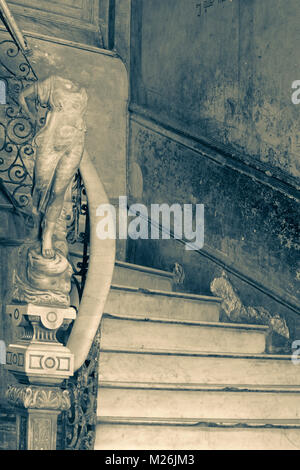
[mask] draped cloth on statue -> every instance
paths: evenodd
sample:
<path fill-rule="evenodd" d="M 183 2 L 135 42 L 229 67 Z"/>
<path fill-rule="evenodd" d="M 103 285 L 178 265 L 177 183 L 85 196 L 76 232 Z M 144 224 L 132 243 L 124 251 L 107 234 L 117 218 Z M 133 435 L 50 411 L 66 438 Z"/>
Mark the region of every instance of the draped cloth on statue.
<path fill-rule="evenodd" d="M 34 143 L 37 148 L 37 155 L 35 164 L 33 198 L 33 204 L 38 213 L 45 213 L 53 185 L 65 185 L 71 176 L 75 174 L 79 166 L 83 153 L 86 128 L 84 117 L 87 107 L 87 94 L 84 88 L 81 88 L 69 80 L 56 76 L 52 76 L 41 82 L 37 82 L 36 89 L 38 100 L 41 106 L 49 108 L 45 125 L 35 136 Z"/>

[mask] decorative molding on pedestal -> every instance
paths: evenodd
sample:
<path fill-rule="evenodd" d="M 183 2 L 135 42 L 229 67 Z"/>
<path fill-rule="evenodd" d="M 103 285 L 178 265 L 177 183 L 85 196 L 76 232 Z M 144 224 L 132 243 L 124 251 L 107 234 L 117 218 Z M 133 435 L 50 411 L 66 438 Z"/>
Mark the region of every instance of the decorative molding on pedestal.
<path fill-rule="evenodd" d="M 59 385 L 66 379 L 73 375 L 73 364 L 74 358 L 69 349 L 59 342 L 56 337 L 57 330 L 61 328 L 65 329 L 69 326 L 72 320 L 76 318 L 76 312 L 74 308 L 59 308 L 51 306 L 48 307 L 30 304 L 15 304 L 7 306 L 6 311 L 11 317 L 13 323 L 17 330 L 18 338 L 16 344 L 9 345 L 6 355 L 6 366 L 8 370 L 14 374 L 21 383 L 25 383 L 49 385 Z"/>
<path fill-rule="evenodd" d="M 73 364 L 74 360 L 73 353 L 56 339 L 57 330 L 67 328 L 76 316 L 75 308 L 60 308 L 53 306 L 49 307 L 31 304 L 13 304 L 6 307 L 7 314 L 11 316 L 18 338 L 16 344 L 9 345 L 7 352 L 6 368 L 19 380 L 20 384 L 9 386 L 6 395 L 8 402 L 16 409 L 17 419 L 17 450 L 56 450 L 57 420 L 60 413 L 69 409 L 71 404 L 69 391 L 59 388 L 63 381 L 73 375 L 74 368 Z"/>
<path fill-rule="evenodd" d="M 9 403 L 16 408 L 17 414 L 17 450 L 56 450 L 57 423 L 57 418 L 61 411 L 68 410 L 71 405 L 69 392 L 56 387 L 47 387 L 28 385 L 10 385 L 6 393 L 6 396 Z"/>
<path fill-rule="evenodd" d="M 56 387 L 45 387 L 29 385 L 9 385 L 6 395 L 8 402 L 12 405 L 20 408 L 29 409 L 35 409 L 39 410 L 44 409 L 49 410 L 64 411 L 69 409 L 71 405 L 69 391 Z"/>

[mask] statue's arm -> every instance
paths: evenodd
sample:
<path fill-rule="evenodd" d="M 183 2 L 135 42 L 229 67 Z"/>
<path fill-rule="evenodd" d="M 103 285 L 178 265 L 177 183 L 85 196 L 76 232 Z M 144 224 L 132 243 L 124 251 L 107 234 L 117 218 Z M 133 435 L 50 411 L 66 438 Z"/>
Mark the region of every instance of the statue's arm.
<path fill-rule="evenodd" d="M 29 109 L 28 104 L 26 100 L 29 97 L 35 94 L 36 92 L 36 90 L 35 85 L 31 85 L 23 90 L 20 94 L 19 97 L 19 103 L 25 113 L 33 120 L 35 120 L 35 116 L 34 115 Z"/>

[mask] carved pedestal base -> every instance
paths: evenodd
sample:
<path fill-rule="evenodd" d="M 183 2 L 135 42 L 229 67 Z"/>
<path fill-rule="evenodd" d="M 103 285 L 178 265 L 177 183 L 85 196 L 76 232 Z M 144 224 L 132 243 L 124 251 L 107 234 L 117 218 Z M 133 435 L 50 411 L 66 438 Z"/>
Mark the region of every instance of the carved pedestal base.
<path fill-rule="evenodd" d="M 56 333 L 60 327 L 67 327 L 76 316 L 74 308 L 62 308 L 41 306 L 32 304 L 16 304 L 7 306 L 7 312 L 11 317 L 14 324 L 17 328 L 19 337 L 16 344 L 10 344 L 7 350 L 6 368 L 12 372 L 21 383 L 27 383 L 49 385 L 59 385 L 66 379 L 73 375 L 73 356 L 69 350 L 63 344 L 59 343 L 56 337 Z"/>
<path fill-rule="evenodd" d="M 56 450 L 57 420 L 59 412 L 53 411 L 45 411 L 43 412 L 35 410 L 29 410 L 24 412 L 20 411 L 17 415 L 17 450 Z"/>
<path fill-rule="evenodd" d="M 58 416 L 61 412 L 70 409 L 70 402 L 69 391 L 54 387 L 49 387 L 17 385 L 15 386 L 9 386 L 6 395 L 9 403 L 14 406 L 17 414 L 17 450 L 56 450 L 57 422 Z"/>
<path fill-rule="evenodd" d="M 8 387 L 7 398 L 9 402 L 15 409 L 17 416 L 17 448 L 21 450 L 55 450 L 57 435 L 57 418 L 60 413 L 70 408 L 69 392 L 58 387 L 66 379 L 73 375 L 73 364 L 74 358 L 70 350 L 57 340 L 56 334 L 59 329 L 68 327 L 76 315 L 75 309 L 22 303 L 7 305 L 7 313 L 11 316 L 18 338 L 15 344 L 8 345 L 6 367 L 16 377 L 20 384 Z"/>

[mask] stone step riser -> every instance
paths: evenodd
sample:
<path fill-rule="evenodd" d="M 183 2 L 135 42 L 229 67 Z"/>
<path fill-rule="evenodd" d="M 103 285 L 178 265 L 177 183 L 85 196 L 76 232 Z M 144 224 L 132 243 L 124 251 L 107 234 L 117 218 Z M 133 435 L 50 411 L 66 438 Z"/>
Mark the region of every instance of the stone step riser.
<path fill-rule="evenodd" d="M 244 420 L 251 419 L 270 419 L 274 420 L 285 419 L 300 419 L 300 388 L 298 393 L 250 391 L 252 392 L 200 390 L 164 390 L 124 388 L 103 388 L 100 383 L 98 398 L 98 417 L 148 418 L 199 419 L 240 419 Z"/>
<path fill-rule="evenodd" d="M 300 386 L 300 376 L 296 367 L 289 358 L 282 360 L 265 356 L 263 358 L 251 357 L 202 355 L 176 354 L 167 352 L 163 353 L 153 353 L 101 351 L 99 372 L 101 381 L 114 382 L 134 382 L 190 384 L 247 385 Z"/>
<path fill-rule="evenodd" d="M 172 278 L 166 275 L 161 275 L 149 272 L 146 272 L 140 269 L 136 269 L 130 268 L 130 265 L 120 265 L 116 264 L 115 269 L 113 275 L 113 279 L 111 283 L 119 285 L 137 287 L 145 289 L 150 289 L 168 291 L 172 291 L 173 285 Z"/>
<path fill-rule="evenodd" d="M 112 318 L 104 318 L 102 322 L 102 347 L 114 349 L 121 348 L 176 349 L 189 351 L 216 352 L 250 353 L 257 354 L 264 353 L 266 345 L 266 330 L 261 329 L 233 328 L 209 325 L 182 324 L 147 321 L 128 320 Z"/>
<path fill-rule="evenodd" d="M 97 428 L 97 434 L 95 446 L 95 450 L 109 450 L 113 449 L 124 450 L 158 450 L 162 449 L 171 450 L 177 449 L 184 450 L 294 450 L 299 450 L 300 446 L 300 429 L 268 428 L 216 428 L 212 427 L 188 426 L 143 425 L 139 424 L 135 425 L 109 424 L 100 423 Z"/>
<path fill-rule="evenodd" d="M 188 321 L 196 321 L 219 322 L 220 303 L 216 301 L 198 300 L 190 299 L 183 296 L 160 295 L 114 288 L 112 286 L 103 312 L 107 314 L 129 316 L 157 317 L 171 319 L 176 319 Z"/>

